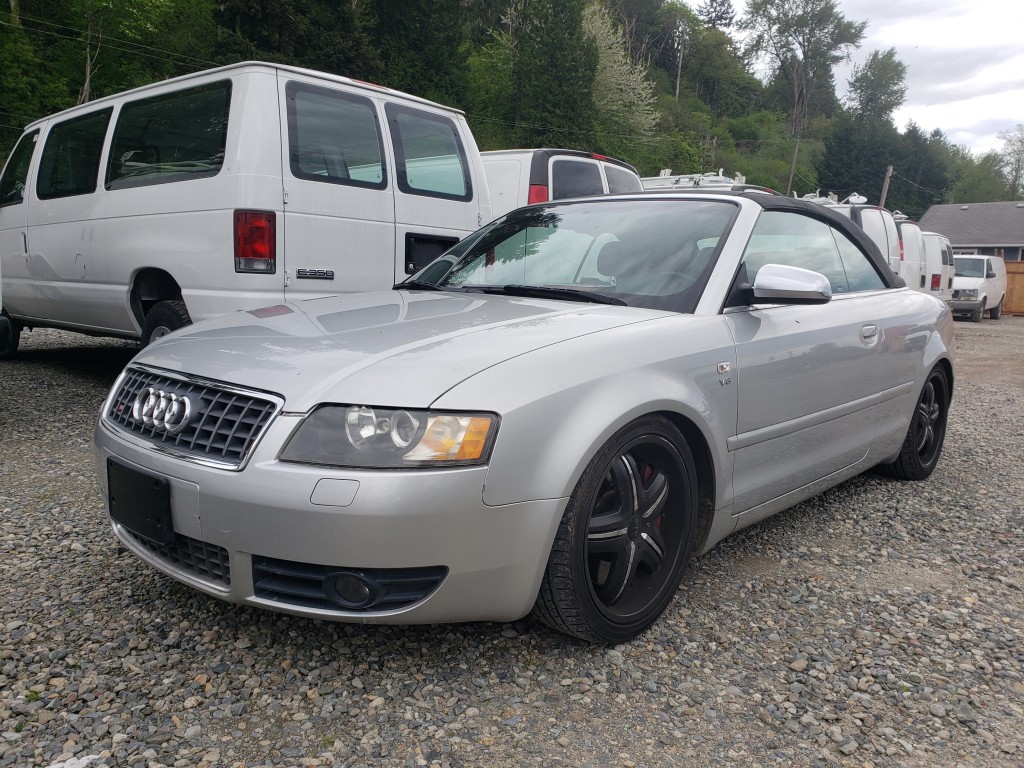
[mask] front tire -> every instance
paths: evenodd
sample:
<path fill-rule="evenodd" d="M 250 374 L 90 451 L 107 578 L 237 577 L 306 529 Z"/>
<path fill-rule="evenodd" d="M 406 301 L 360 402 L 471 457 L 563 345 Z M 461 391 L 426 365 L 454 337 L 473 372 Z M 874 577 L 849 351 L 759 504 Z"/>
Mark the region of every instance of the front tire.
<path fill-rule="evenodd" d="M 950 389 L 947 375 L 941 366 L 936 366 L 929 374 L 921 393 L 899 456 L 892 464 L 886 466 L 887 473 L 898 479 L 915 481 L 926 479 L 933 471 L 940 457 L 944 441 L 950 401 Z"/>
<path fill-rule="evenodd" d="M 972 318 L 972 322 L 981 322 L 985 312 L 986 311 L 985 302 L 983 299 L 978 309 L 973 313 Z"/>
<path fill-rule="evenodd" d="M 18 322 L 9 319 L 4 312 L 3 317 L 9 321 L 9 333 L 5 334 L 0 334 L 0 360 L 12 359 L 16 354 L 19 346 L 22 327 Z"/>
<path fill-rule="evenodd" d="M 989 315 L 992 320 L 997 320 L 1001 317 L 1001 312 L 1002 304 L 1006 297 L 1002 297 L 996 306 L 992 307 L 989 312 Z"/>
<path fill-rule="evenodd" d="M 145 317 L 140 340 L 142 346 L 147 346 L 174 331 L 191 324 L 191 319 L 185 304 L 182 300 L 160 301 L 153 305 Z"/>
<path fill-rule="evenodd" d="M 621 429 L 603 446 L 585 470 L 571 496 L 558 529 L 532 616 L 554 629 L 593 642 L 620 642 L 632 639 L 656 621 L 674 597 L 693 548 L 698 495 L 695 464 L 688 446 L 670 421 L 660 416 L 644 416 Z"/>

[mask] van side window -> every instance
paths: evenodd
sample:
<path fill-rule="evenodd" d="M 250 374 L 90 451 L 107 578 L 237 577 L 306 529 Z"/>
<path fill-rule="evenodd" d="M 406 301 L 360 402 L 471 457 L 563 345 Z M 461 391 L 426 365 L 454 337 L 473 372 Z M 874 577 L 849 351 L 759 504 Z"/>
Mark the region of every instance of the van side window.
<path fill-rule="evenodd" d="M 336 184 L 382 189 L 386 187 L 383 146 L 374 103 L 367 98 L 335 90 L 290 81 L 286 86 L 288 119 L 289 161 L 292 174 L 297 178 Z"/>
<path fill-rule="evenodd" d="M 41 199 L 50 199 L 90 193 L 96 191 L 100 159 L 106 132 L 112 112 L 112 107 L 55 124 L 50 130 L 40 158 L 37 186 L 37 196 Z"/>
<path fill-rule="evenodd" d="M 232 82 L 226 80 L 207 85 L 125 103 L 121 109 L 114 129 L 106 175 L 106 188 L 110 190 L 214 176 L 219 172 L 224 162 Z"/>
<path fill-rule="evenodd" d="M 642 185 L 636 175 L 613 165 L 605 164 L 605 169 L 608 185 L 608 189 L 609 193 L 624 193 L 638 191 L 642 191 Z"/>
<path fill-rule="evenodd" d="M 599 167 L 596 162 L 573 159 L 557 159 L 552 162 L 551 169 L 551 199 L 555 200 L 573 197 L 591 195 L 599 195 L 604 193 Z"/>
<path fill-rule="evenodd" d="M 38 138 L 38 131 L 34 131 L 23 136 L 11 154 L 6 167 L 0 180 L 0 207 L 19 204 L 24 200 L 24 189 L 35 144 Z"/>
<path fill-rule="evenodd" d="M 472 188 L 466 154 L 454 122 L 445 117 L 390 103 L 385 106 L 394 143 L 399 187 L 405 193 L 467 201 L 472 199 Z"/>

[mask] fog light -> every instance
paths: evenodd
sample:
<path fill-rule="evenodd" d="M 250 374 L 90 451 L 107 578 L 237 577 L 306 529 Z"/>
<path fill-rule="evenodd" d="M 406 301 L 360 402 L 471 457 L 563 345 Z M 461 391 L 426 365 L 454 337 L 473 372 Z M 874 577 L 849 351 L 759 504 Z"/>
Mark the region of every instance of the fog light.
<path fill-rule="evenodd" d="M 376 585 L 359 574 L 350 572 L 341 572 L 326 577 L 324 583 L 325 595 L 333 602 L 343 608 L 352 610 L 365 609 L 378 601 L 380 592 Z"/>

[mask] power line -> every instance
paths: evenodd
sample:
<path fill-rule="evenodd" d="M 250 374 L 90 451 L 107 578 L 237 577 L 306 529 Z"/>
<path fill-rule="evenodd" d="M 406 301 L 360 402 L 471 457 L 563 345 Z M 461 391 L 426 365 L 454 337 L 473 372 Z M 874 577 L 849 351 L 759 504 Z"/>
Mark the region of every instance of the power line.
<path fill-rule="evenodd" d="M 115 42 L 141 49 L 144 49 L 183 59 L 187 59 L 200 64 L 216 66 L 216 63 L 205 60 L 185 54 L 180 54 L 129 40 L 108 35 L 102 35 L 102 40 Z M 23 14 L 19 17 L 24 21 L 28 21 L 33 23 L 57 28 L 77 33 L 79 35 L 85 34 L 85 30 L 56 23 L 26 16 Z M 56 33 L 49 33 L 70 39 L 78 39 Z M 47 33 L 49 31 L 40 29 L 35 31 Z"/>

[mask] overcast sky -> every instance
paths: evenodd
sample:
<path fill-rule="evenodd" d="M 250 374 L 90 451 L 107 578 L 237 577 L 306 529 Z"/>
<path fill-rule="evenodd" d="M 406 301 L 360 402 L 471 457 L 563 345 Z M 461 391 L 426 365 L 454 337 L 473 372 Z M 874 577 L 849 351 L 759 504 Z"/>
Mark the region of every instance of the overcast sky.
<path fill-rule="evenodd" d="M 853 55 L 853 62 L 861 63 L 872 50 L 896 47 L 898 57 L 907 67 L 907 100 L 893 117 L 901 132 L 911 119 L 927 132 L 938 127 L 955 144 L 964 144 L 977 153 L 1001 148 L 997 133 L 1024 121 L 1024 5 L 1018 0 L 838 0 L 839 9 L 851 20 L 869 22 L 863 44 Z M 843 94 L 850 68 L 836 72 L 837 88 Z M 742 12 L 745 2 L 734 0 L 738 12 Z"/>
<path fill-rule="evenodd" d="M 849 20 L 869 22 L 861 48 L 853 52 L 851 63 L 836 70 L 837 93 L 843 97 L 853 64 L 862 63 L 873 50 L 896 48 L 898 58 L 908 67 L 906 103 L 894 114 L 894 121 L 901 133 L 911 119 L 927 133 L 938 127 L 955 144 L 965 144 L 976 154 L 1002 148 L 996 134 L 1024 122 L 1024 6 L 1021 0 L 836 0 L 840 10 Z M 747 0 L 732 0 L 738 17 L 744 13 Z M 699 6 L 703 0 L 685 0 L 690 6 Z"/>

